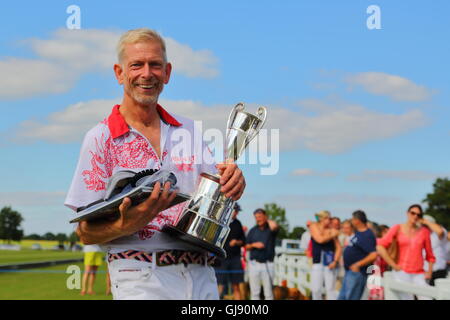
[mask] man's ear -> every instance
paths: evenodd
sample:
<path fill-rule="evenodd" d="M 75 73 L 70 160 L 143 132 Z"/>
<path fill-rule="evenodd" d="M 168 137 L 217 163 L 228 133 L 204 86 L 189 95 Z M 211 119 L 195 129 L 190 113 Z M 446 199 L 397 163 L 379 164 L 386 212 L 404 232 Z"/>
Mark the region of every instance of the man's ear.
<path fill-rule="evenodd" d="M 119 64 L 115 64 L 113 69 L 117 80 L 120 85 L 124 84 L 123 83 L 123 69 L 121 65 Z"/>
<path fill-rule="evenodd" d="M 169 82 L 171 74 L 172 68 L 172 66 L 170 62 L 169 62 L 167 63 L 166 64 L 166 71 L 165 69 L 166 77 L 164 83 L 165 84 L 167 84 Z"/>

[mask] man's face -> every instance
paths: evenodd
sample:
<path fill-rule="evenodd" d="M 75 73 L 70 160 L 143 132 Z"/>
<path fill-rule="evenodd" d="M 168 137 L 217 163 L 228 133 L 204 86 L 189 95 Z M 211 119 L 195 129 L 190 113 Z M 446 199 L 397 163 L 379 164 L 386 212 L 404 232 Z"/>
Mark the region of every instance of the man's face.
<path fill-rule="evenodd" d="M 232 214 L 232 218 L 233 220 L 236 219 L 237 216 L 239 212 L 240 211 L 234 210 Z"/>
<path fill-rule="evenodd" d="M 255 213 L 254 215 L 256 223 L 258 226 L 262 226 L 266 223 L 268 218 L 266 217 L 268 216 L 263 213 L 259 212 Z"/>
<path fill-rule="evenodd" d="M 169 82 L 171 71 L 171 64 L 165 62 L 163 50 L 158 42 L 147 41 L 130 44 L 125 44 L 123 57 L 121 65 L 116 64 L 114 68 L 119 84 L 123 84 L 125 94 L 138 103 L 144 105 L 152 104 L 157 102 L 159 96 L 163 89 L 164 85 Z"/>

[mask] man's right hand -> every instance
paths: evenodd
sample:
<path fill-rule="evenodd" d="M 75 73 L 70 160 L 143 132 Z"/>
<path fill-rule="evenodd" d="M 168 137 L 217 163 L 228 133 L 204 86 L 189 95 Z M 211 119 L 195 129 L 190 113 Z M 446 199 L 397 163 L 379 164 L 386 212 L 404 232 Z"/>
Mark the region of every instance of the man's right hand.
<path fill-rule="evenodd" d="M 265 246 L 263 242 L 254 242 L 256 243 L 252 243 L 252 247 L 258 249 L 263 249 Z"/>
<path fill-rule="evenodd" d="M 140 230 L 146 226 L 159 212 L 164 211 L 175 198 L 177 193 L 176 191 L 170 193 L 170 182 L 167 181 L 160 196 L 161 185 L 159 181 L 154 186 L 153 190 L 149 197 L 143 202 L 132 207 L 131 199 L 127 197 L 124 199 L 119 207 L 120 215 L 119 219 L 114 222 L 114 227 L 118 229 L 123 235 L 123 236 L 132 234 Z"/>

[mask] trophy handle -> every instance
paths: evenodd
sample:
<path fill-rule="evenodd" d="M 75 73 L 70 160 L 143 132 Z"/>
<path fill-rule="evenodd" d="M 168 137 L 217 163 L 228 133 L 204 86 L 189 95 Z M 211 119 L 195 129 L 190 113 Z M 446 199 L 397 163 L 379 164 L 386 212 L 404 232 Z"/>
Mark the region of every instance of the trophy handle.
<path fill-rule="evenodd" d="M 241 102 L 237 104 L 236 105 L 232 110 L 229 116 L 227 123 L 227 131 L 229 130 L 232 123 L 233 123 L 236 116 L 238 112 L 243 111 L 245 107 L 244 108 L 244 103 Z"/>
<path fill-rule="evenodd" d="M 260 121 L 254 128 L 253 134 L 249 137 L 247 141 L 247 145 L 250 143 L 259 132 L 264 125 L 266 121 L 267 115 L 267 108 L 263 106 L 261 106 L 257 109 L 257 113 L 256 115 Z"/>

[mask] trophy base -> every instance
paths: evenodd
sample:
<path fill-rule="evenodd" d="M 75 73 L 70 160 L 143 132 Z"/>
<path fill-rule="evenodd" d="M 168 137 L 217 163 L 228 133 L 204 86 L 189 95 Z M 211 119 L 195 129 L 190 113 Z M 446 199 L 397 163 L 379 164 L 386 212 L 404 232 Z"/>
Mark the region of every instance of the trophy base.
<path fill-rule="evenodd" d="M 212 244 L 197 238 L 173 226 L 169 225 L 165 225 L 162 230 L 164 232 L 174 237 L 189 243 L 193 245 L 204 249 L 215 254 L 217 256 L 221 258 L 226 258 L 226 253 L 224 249 L 216 246 Z"/>

